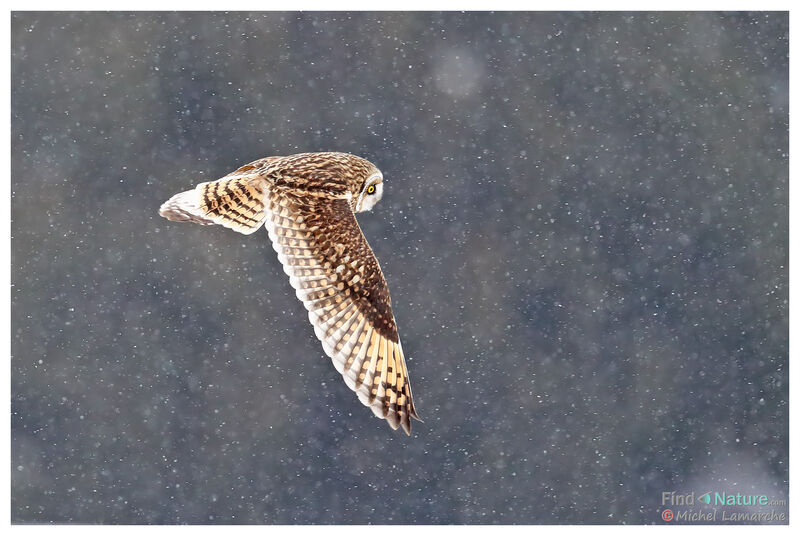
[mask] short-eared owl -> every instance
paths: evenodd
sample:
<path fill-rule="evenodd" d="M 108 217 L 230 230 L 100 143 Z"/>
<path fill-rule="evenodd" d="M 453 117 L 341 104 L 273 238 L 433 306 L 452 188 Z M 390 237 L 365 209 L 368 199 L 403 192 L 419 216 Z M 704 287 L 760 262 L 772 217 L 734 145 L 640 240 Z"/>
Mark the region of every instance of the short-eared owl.
<path fill-rule="evenodd" d="M 283 157 L 267 157 L 248 164 L 216 181 L 201 183 L 191 190 L 175 195 L 160 207 L 159 214 L 172 221 L 187 221 L 205 225 L 218 224 L 244 234 L 252 234 L 264 223 L 272 243 L 298 297 L 304 303 L 317 336 L 346 383 L 377 416 L 386 419 L 394 430 L 400 425 L 410 435 L 410 417 L 417 418 L 403 352 L 391 306 L 388 288 L 380 267 L 357 222 L 354 213 L 371 210 L 384 194 L 382 173 L 367 160 L 346 153 L 305 153 Z"/>

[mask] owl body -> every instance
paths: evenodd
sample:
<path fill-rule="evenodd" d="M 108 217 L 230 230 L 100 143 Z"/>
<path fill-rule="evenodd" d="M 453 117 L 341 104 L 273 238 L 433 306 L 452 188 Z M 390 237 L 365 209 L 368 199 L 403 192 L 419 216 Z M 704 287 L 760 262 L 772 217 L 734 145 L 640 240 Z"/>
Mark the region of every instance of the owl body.
<path fill-rule="evenodd" d="M 175 195 L 160 207 L 160 215 L 174 221 L 189 221 L 204 225 L 219 224 L 244 234 L 251 234 L 264 225 L 298 298 L 304 303 L 316 335 L 346 383 L 376 415 L 387 420 L 393 429 L 400 426 L 410 434 L 410 418 L 418 418 L 412 398 L 406 365 L 396 326 L 387 285 L 379 265 L 355 218 L 355 213 L 371 210 L 383 195 L 383 175 L 373 164 L 362 158 L 344 153 L 305 153 L 284 157 L 268 157 L 249 163 L 217 181 L 202 183 L 191 190 Z"/>

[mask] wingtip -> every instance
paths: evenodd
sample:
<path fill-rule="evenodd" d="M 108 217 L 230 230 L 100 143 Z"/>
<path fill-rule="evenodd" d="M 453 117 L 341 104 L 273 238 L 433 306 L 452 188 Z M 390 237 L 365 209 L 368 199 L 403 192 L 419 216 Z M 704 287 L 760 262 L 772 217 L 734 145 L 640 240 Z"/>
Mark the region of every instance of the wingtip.
<path fill-rule="evenodd" d="M 412 405 L 409 409 L 408 413 L 404 412 L 400 415 L 400 423 L 403 429 L 408 436 L 412 435 L 411 434 L 411 430 L 412 426 L 411 420 L 412 418 L 418 421 L 422 422 L 422 419 L 419 418 L 413 406 Z"/>
<path fill-rule="evenodd" d="M 420 418 L 418 414 L 414 404 L 413 405 L 413 401 L 410 406 L 409 413 L 410 417 L 411 417 L 420 422 L 423 422 L 423 419 Z"/>

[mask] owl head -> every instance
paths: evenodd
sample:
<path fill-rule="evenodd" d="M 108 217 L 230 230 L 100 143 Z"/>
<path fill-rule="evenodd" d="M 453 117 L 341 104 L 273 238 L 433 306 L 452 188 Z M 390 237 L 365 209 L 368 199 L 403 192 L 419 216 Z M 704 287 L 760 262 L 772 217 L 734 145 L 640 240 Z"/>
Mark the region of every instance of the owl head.
<path fill-rule="evenodd" d="M 354 212 L 359 212 L 370 211 L 377 203 L 381 198 L 383 194 L 383 178 L 381 173 L 376 169 L 374 173 L 367 177 L 360 190 L 355 196 Z"/>
<path fill-rule="evenodd" d="M 273 178 L 275 184 L 291 188 L 328 191 L 334 195 L 348 194 L 351 209 L 355 212 L 362 212 L 371 210 L 383 195 L 383 175 L 374 164 L 365 159 L 348 153 L 334 152 L 320 152 L 316 153 L 304 153 L 270 159 L 263 173 Z"/>

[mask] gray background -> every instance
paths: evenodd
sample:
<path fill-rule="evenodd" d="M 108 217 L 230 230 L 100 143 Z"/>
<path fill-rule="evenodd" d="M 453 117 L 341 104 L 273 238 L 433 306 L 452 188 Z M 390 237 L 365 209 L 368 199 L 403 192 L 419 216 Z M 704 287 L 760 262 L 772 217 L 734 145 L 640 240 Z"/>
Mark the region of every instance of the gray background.
<path fill-rule="evenodd" d="M 12 18 L 12 522 L 102 523 L 659 523 L 662 491 L 756 493 L 788 498 L 788 14 L 333 13 L 203 14 L 13 13 Z M 388 278 L 420 415 L 411 438 L 393 431 L 356 400 L 324 355 L 263 231 L 248 237 L 223 229 L 172 223 L 157 217 L 157 207 L 169 196 L 262 156 L 321 150 L 349 151 L 372 160 L 386 176 L 386 195 L 375 211 L 358 219 Z"/>

